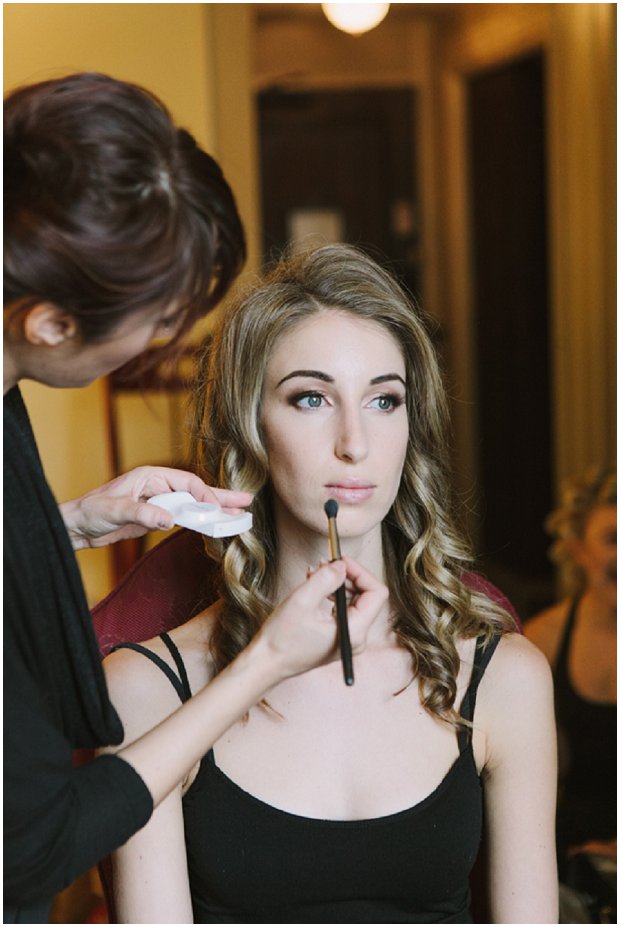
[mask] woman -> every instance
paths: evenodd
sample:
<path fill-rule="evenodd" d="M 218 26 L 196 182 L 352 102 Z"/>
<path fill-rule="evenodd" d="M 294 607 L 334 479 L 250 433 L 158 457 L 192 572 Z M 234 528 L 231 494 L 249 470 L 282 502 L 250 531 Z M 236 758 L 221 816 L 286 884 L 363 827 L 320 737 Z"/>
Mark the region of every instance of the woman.
<path fill-rule="evenodd" d="M 446 468 L 446 400 L 431 342 L 419 315 L 394 280 L 363 253 L 340 244 L 283 263 L 223 317 L 205 362 L 197 412 L 196 445 L 203 476 L 255 493 L 253 531 L 230 541 L 207 541 L 209 553 L 221 563 L 221 600 L 180 628 L 140 649 L 120 649 L 104 662 L 112 698 L 124 722 L 127 744 L 174 711 L 181 700 L 219 674 L 261 628 L 268 613 L 328 552 L 325 501 L 336 499 L 342 551 L 387 585 L 390 594 L 370 632 L 366 651 L 355 659 L 355 685 L 345 687 L 339 665 L 327 665 L 276 686 L 218 741 L 139 833 L 115 854 L 115 890 L 120 922 L 280 922 L 289 923 L 468 922 L 468 875 L 477 853 L 482 817 L 482 782 L 490 841 L 492 910 L 496 922 L 557 922 L 553 832 L 555 775 L 552 694 L 547 662 L 526 640 L 511 632 L 507 616 L 487 597 L 463 582 L 468 552 L 452 524 Z"/>
<path fill-rule="evenodd" d="M 595 467 L 579 477 L 567 481 L 563 488 L 560 507 L 549 516 L 546 525 L 554 540 L 550 553 L 563 572 L 564 598 L 526 623 L 525 633 L 545 654 L 554 672 L 556 715 L 560 740 L 560 794 L 558 806 L 558 846 L 561 876 L 565 873 L 569 858 L 582 850 L 616 857 L 616 809 L 617 775 L 616 771 L 617 571 L 616 469 Z"/>
<path fill-rule="evenodd" d="M 52 895 L 124 841 L 147 821 L 153 810 L 221 733 L 276 681 L 330 657 L 336 635 L 318 606 L 343 580 L 345 570 L 340 563 L 319 572 L 265 624 L 265 634 L 223 674 L 170 722 L 114 757 L 105 757 L 73 770 L 72 749 L 121 742 L 123 729 L 108 697 L 73 548 L 101 544 L 172 524 L 168 513 L 145 500 L 167 490 L 185 490 L 232 508 L 252 501 L 246 493 L 211 490 L 196 475 L 160 468 L 141 468 L 59 509 L 45 479 L 18 384 L 25 377 L 56 387 L 82 386 L 137 356 L 156 335 L 179 336 L 226 293 L 244 258 L 244 238 L 233 196 L 219 168 L 185 130 L 175 128 L 163 106 L 145 90 L 104 76 L 82 74 L 23 88 L 9 96 L 5 108 L 4 504 L 5 676 L 4 796 L 5 922 L 45 922 Z M 373 591 L 369 588 L 353 618 L 358 648 L 373 614 Z M 290 610 L 303 621 L 305 631 L 290 640 Z M 376 598 L 382 595 L 377 583 L 370 582 Z"/>

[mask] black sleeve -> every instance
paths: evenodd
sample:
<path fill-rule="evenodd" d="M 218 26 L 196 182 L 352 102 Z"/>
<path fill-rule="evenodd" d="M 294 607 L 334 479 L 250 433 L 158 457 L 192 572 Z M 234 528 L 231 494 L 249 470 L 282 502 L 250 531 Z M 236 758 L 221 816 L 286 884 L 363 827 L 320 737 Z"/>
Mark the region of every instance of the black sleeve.
<path fill-rule="evenodd" d="M 5 903 L 10 907 L 33 906 L 50 897 L 120 845 L 147 822 L 153 810 L 151 795 L 135 770 L 118 757 L 104 756 L 78 768 L 73 765 L 73 748 L 121 742 L 122 725 L 110 702 L 97 646 L 89 622 L 89 612 L 78 566 L 60 511 L 45 478 L 27 413 L 17 386 L 4 397 L 4 548 L 4 873 Z"/>
<path fill-rule="evenodd" d="M 117 756 L 105 755 L 78 767 L 73 766 L 73 750 L 61 733 L 49 720 L 37 688 L 22 665 L 18 669 L 13 659 L 8 660 L 5 646 L 4 747 L 4 881 L 5 903 L 16 904 L 48 897 L 62 889 L 124 842 L 147 822 L 153 810 L 152 798 L 144 782 L 131 766 Z"/>

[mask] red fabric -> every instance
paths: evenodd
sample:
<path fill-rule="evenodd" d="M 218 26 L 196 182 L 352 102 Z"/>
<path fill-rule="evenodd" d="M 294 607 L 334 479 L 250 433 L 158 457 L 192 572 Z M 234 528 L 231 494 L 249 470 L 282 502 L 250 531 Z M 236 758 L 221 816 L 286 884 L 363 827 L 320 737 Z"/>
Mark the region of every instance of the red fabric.
<path fill-rule="evenodd" d="M 138 642 L 149 639 L 184 623 L 215 600 L 217 596 L 214 586 L 215 564 L 206 556 L 201 535 L 182 528 L 166 538 L 140 559 L 108 596 L 95 606 L 92 612 L 93 626 L 103 657 L 117 644 L 124 641 Z"/>
<path fill-rule="evenodd" d="M 519 633 L 523 632 L 522 623 L 514 607 L 507 597 L 495 586 L 490 582 L 477 573 L 468 572 L 463 575 L 463 582 L 475 591 L 484 593 L 490 599 L 495 602 L 511 615 L 515 622 Z"/>
<path fill-rule="evenodd" d="M 114 590 L 92 610 L 94 628 L 101 652 L 104 656 L 117 644 L 124 641 L 141 642 L 184 623 L 216 599 L 215 582 L 216 565 L 206 556 L 201 535 L 183 528 L 169 536 L 140 559 Z M 472 588 L 484 593 L 512 615 L 521 629 L 520 621 L 511 603 L 495 586 L 476 573 L 469 573 L 464 576 L 465 582 Z"/>

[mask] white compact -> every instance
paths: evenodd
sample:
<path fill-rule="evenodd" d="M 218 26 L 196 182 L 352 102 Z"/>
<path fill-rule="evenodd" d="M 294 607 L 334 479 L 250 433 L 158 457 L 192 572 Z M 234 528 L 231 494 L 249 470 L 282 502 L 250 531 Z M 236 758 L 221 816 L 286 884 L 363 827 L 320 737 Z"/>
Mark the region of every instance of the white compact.
<path fill-rule="evenodd" d="M 190 493 L 182 491 L 173 491 L 151 497 L 148 501 L 168 511 L 173 515 L 175 524 L 215 538 L 227 537 L 239 534 L 252 528 L 252 514 L 248 512 L 243 512 L 237 515 L 228 515 L 216 504 L 198 502 Z"/>

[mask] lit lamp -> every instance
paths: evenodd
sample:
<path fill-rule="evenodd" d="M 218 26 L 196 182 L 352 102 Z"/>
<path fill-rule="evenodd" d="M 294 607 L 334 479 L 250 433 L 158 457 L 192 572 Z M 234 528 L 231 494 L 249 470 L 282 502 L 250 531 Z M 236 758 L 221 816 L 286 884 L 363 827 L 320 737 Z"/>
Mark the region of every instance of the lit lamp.
<path fill-rule="evenodd" d="M 361 34 L 375 28 L 385 17 L 389 9 L 390 3 L 322 3 L 321 6 L 326 17 L 332 25 L 341 30 L 354 35 Z"/>

